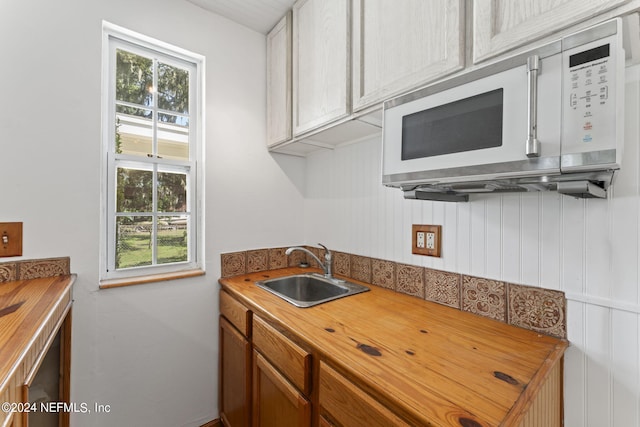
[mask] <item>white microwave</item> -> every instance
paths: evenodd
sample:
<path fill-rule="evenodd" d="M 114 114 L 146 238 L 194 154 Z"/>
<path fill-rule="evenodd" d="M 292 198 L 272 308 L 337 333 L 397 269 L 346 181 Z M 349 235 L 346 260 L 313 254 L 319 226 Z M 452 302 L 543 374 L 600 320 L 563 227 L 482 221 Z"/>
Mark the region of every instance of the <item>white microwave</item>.
<path fill-rule="evenodd" d="M 624 107 L 625 57 L 622 42 L 622 19 L 617 18 L 530 51 L 462 74 L 384 103 L 383 124 L 382 180 L 384 185 L 401 188 L 407 198 L 460 201 L 468 200 L 468 193 L 486 192 L 558 190 L 579 197 L 606 197 L 606 190 L 621 162 Z"/>

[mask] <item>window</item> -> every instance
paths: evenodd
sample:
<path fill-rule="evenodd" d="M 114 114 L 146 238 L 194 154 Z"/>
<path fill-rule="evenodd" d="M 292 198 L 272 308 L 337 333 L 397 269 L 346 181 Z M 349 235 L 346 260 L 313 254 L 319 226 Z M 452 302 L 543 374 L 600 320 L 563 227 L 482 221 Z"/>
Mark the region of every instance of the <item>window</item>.
<path fill-rule="evenodd" d="M 103 53 L 104 70 L 103 131 L 103 207 L 104 253 L 103 260 L 102 279 L 120 279 L 201 269 L 202 249 L 201 229 L 202 205 L 201 189 L 202 183 L 201 78 L 204 58 L 105 23 Z"/>

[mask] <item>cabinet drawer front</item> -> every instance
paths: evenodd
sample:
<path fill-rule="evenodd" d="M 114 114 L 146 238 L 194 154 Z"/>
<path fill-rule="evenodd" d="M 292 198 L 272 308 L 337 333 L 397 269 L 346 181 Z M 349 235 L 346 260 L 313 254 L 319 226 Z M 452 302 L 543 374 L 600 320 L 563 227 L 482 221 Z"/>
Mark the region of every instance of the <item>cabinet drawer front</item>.
<path fill-rule="evenodd" d="M 319 397 L 319 402 L 321 409 L 342 425 L 346 427 L 365 425 L 371 427 L 402 426 L 410 426 L 408 424 L 381 404 L 323 362 L 320 364 Z"/>
<path fill-rule="evenodd" d="M 220 293 L 220 314 L 223 316 L 241 332 L 247 337 L 251 337 L 251 311 L 241 303 L 236 300 L 226 292 L 222 291 Z"/>
<path fill-rule="evenodd" d="M 253 319 L 253 345 L 282 372 L 299 390 L 308 395 L 310 392 L 310 385 L 311 355 L 306 351 L 298 346 L 256 315 Z"/>

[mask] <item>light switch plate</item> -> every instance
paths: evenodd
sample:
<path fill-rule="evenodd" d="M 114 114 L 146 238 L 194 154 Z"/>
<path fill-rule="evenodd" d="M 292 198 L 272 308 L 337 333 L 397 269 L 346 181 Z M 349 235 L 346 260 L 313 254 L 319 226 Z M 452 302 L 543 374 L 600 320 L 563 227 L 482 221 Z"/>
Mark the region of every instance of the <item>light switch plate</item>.
<path fill-rule="evenodd" d="M 439 225 L 418 225 L 414 224 L 412 227 L 412 253 L 415 254 L 437 257 L 441 257 L 441 235 L 442 227 Z"/>
<path fill-rule="evenodd" d="M 0 257 L 22 256 L 22 238 L 23 222 L 2 222 L 0 225 Z"/>

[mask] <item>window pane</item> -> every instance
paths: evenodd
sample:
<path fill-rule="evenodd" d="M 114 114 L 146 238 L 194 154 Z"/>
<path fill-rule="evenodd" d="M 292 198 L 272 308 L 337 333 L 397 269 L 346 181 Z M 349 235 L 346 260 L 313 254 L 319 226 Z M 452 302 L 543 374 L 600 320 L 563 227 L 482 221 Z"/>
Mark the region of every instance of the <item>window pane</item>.
<path fill-rule="evenodd" d="M 158 155 L 163 158 L 169 158 L 183 160 L 189 160 L 189 121 L 188 117 L 160 113 L 158 116 Z"/>
<path fill-rule="evenodd" d="M 121 50 L 116 50 L 116 100 L 123 101 L 145 106 L 149 106 L 153 105 L 152 91 L 153 83 L 152 60 L 132 53 Z"/>
<path fill-rule="evenodd" d="M 116 217 L 116 245 L 115 266 L 118 269 L 150 265 L 152 264 L 152 218 L 145 216 Z"/>
<path fill-rule="evenodd" d="M 187 177 L 186 173 L 158 172 L 158 200 L 157 204 L 159 212 L 187 212 Z"/>
<path fill-rule="evenodd" d="M 116 190 L 117 194 L 116 207 L 116 212 L 151 212 L 153 204 L 152 196 L 153 192 L 153 172 L 149 170 L 145 170 L 117 167 L 117 186 Z"/>
<path fill-rule="evenodd" d="M 158 108 L 179 113 L 188 114 L 189 110 L 189 75 L 188 71 L 158 62 Z"/>
<path fill-rule="evenodd" d="M 153 131 L 152 128 L 152 110 L 134 108 L 120 105 L 116 105 L 116 135 L 115 152 L 119 154 L 124 154 L 146 156 L 153 153 L 152 142 Z"/>
<path fill-rule="evenodd" d="M 188 221 L 187 217 L 161 217 L 158 219 L 157 240 L 157 260 L 158 264 L 163 264 L 188 261 Z"/>

